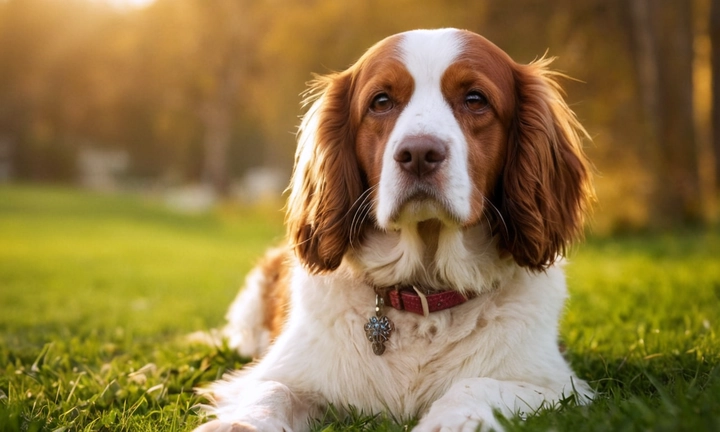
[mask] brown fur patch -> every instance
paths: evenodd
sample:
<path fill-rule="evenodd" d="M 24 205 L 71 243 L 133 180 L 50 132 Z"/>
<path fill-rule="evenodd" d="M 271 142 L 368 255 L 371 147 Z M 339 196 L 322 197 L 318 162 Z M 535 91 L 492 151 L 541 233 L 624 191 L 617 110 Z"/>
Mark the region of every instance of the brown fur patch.
<path fill-rule="evenodd" d="M 382 166 L 382 160 L 389 137 L 402 110 L 409 102 L 414 89 L 414 80 L 403 64 L 394 57 L 384 58 L 373 58 L 372 67 L 369 71 L 363 71 L 359 76 L 356 102 L 353 108 L 360 120 L 355 148 L 364 179 L 369 187 L 376 191 L 375 187 L 379 183 Z M 386 94 L 392 102 L 393 108 L 384 113 L 374 113 L 368 110 L 374 97 L 382 93 Z M 370 198 L 375 202 L 375 192 Z"/>
<path fill-rule="evenodd" d="M 265 284 L 262 291 L 261 306 L 264 310 L 264 315 L 263 327 L 269 329 L 271 336 L 271 342 L 280 334 L 283 329 L 289 312 L 290 304 L 290 271 L 291 250 L 288 248 L 276 248 L 267 252 L 263 258 L 257 265 L 264 277 Z"/>
<path fill-rule="evenodd" d="M 472 217 L 469 223 L 477 223 L 482 211 L 494 222 L 496 232 L 500 237 L 500 248 L 510 253 L 518 264 L 534 270 L 543 270 L 553 263 L 582 232 L 584 216 L 594 195 L 589 164 L 582 149 L 582 141 L 587 134 L 563 99 L 561 89 L 555 78 L 562 76 L 547 69 L 552 60 L 541 60 L 529 65 L 519 65 L 495 45 L 478 35 L 466 31 L 463 36 L 465 43 L 463 53 L 445 73 L 442 80 L 443 92 L 468 140 L 468 161 L 475 188 L 472 199 Z M 463 107 L 465 95 L 471 90 L 480 91 L 488 99 L 488 108 L 482 113 L 470 113 Z M 482 196 L 491 198 L 486 203 Z"/>
<path fill-rule="evenodd" d="M 362 230 L 353 228 L 351 221 L 361 202 L 361 195 L 366 189 L 365 181 L 369 175 L 361 171 L 356 145 L 359 127 L 366 117 L 366 109 L 372 98 L 372 86 L 368 87 L 367 82 L 375 82 L 374 86 L 380 86 L 384 83 L 375 79 L 377 74 L 383 75 L 387 73 L 385 67 L 394 61 L 398 38 L 390 37 L 374 46 L 354 65 L 346 71 L 318 78 L 309 91 L 311 95 L 321 98 L 322 104 L 314 115 L 318 115 L 317 130 L 302 132 L 312 134 L 314 139 L 312 156 L 305 166 L 296 166 L 293 183 L 301 188 L 294 187 L 289 200 L 286 220 L 290 239 L 302 264 L 314 274 L 334 270 L 339 266 L 346 251 L 351 243 L 360 240 Z M 385 79 L 385 85 L 394 81 L 392 76 Z M 363 168 L 369 167 L 373 162 Z"/>
<path fill-rule="evenodd" d="M 482 220 L 487 203 L 485 199 L 491 196 L 504 165 L 510 126 L 515 105 L 512 70 L 512 60 L 496 46 L 481 36 L 467 32 L 463 34 L 464 45 L 462 53 L 444 73 L 441 83 L 443 95 L 450 106 L 467 140 L 468 148 L 468 166 L 474 186 L 471 198 L 471 215 L 466 225 L 473 225 Z M 489 105 L 480 112 L 472 112 L 466 105 L 466 96 L 471 92 L 478 92 L 486 97 Z"/>
<path fill-rule="evenodd" d="M 582 141 L 587 134 L 563 99 L 560 87 L 555 79 L 559 74 L 552 72 L 547 68 L 551 60 L 544 59 L 528 65 L 515 65 L 513 69 L 515 81 L 516 112 L 511 126 L 507 160 L 496 200 L 504 221 L 504 229 L 499 229 L 501 247 L 510 252 L 518 264 L 538 271 L 543 270 L 554 263 L 558 256 L 564 255 L 569 244 L 582 234 L 584 216 L 594 196 L 591 180 L 591 169 L 582 149 Z"/>

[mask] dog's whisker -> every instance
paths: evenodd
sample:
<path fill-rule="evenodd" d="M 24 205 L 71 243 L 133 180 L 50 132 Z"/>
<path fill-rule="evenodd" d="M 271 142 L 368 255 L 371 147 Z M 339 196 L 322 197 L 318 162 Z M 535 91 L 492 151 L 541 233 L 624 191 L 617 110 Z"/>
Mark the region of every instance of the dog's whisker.
<path fill-rule="evenodd" d="M 365 220 L 370 213 L 373 207 L 373 204 L 370 198 L 372 193 L 376 187 L 371 187 L 366 190 L 356 202 L 356 203 L 361 199 L 357 209 L 353 215 L 350 227 L 350 246 L 353 250 L 355 247 L 354 240 L 359 236 L 361 228 Z"/>
<path fill-rule="evenodd" d="M 496 213 L 500 223 L 505 231 L 506 236 L 510 235 L 509 234 L 508 227 L 503 215 L 500 210 L 496 207 L 494 203 L 485 196 L 483 194 L 483 201 L 487 204 L 487 208 L 491 210 Z M 490 230 L 492 231 L 494 227 L 487 215 L 485 215 L 489 225 Z"/>

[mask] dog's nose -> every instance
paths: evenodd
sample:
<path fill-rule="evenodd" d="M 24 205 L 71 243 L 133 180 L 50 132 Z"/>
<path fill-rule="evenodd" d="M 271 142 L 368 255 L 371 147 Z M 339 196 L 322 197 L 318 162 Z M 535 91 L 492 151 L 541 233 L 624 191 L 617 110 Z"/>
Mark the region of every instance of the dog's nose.
<path fill-rule="evenodd" d="M 419 178 L 425 177 L 435 172 L 447 157 L 447 148 L 444 142 L 432 136 L 415 136 L 405 139 L 395 152 L 394 159 L 400 166 L 405 171 Z"/>

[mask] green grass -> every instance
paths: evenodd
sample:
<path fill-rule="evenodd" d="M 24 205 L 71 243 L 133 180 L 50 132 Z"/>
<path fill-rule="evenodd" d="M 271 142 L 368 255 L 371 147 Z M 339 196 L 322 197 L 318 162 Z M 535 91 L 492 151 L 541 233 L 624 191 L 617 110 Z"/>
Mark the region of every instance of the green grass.
<path fill-rule="evenodd" d="M 0 431 L 95 431 L 99 430 L 160 431 L 190 430 L 202 421 L 195 407 L 202 402 L 191 390 L 241 365 L 246 361 L 228 350 L 188 344 L 186 334 L 219 325 L 245 274 L 266 247 L 282 238 L 282 215 L 276 210 L 223 207 L 210 214 L 195 216 L 173 213 L 157 203 L 137 197 L 98 195 L 60 189 L 25 186 L 4 186 L 0 188 Z M 687 431 L 720 430 L 720 341 L 717 334 L 720 317 L 720 231 L 711 230 L 591 240 L 577 249 L 567 268 L 572 297 L 562 324 L 562 337 L 575 370 L 600 392 L 593 406 L 578 407 L 569 402 L 524 421 L 512 419 L 505 422 L 509 430 Z M 400 431 L 405 427 L 381 416 L 373 417 L 358 412 L 345 419 L 330 408 L 325 418 L 317 422 L 315 430 Z"/>
<path fill-rule="evenodd" d="M 244 275 L 266 246 L 282 238 L 282 214 L 278 211 L 247 212 L 224 208 L 210 215 L 190 216 L 173 213 L 156 204 L 132 197 L 93 195 L 64 190 L 27 187 L 0 187 L 0 431 L 23 430 L 95 430 L 188 430 L 199 421 L 192 407 L 200 401 L 192 394 L 192 388 L 220 376 L 224 370 L 241 366 L 240 359 L 230 352 L 189 345 L 183 339 L 188 333 L 221 325 L 226 308 L 241 285 Z"/>

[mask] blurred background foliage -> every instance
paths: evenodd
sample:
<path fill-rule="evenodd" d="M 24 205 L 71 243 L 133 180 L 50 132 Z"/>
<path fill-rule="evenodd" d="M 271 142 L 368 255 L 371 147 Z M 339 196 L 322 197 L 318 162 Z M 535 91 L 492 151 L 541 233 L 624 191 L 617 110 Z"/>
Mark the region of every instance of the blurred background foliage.
<path fill-rule="evenodd" d="M 586 150 L 596 166 L 599 201 L 593 229 L 598 233 L 716 223 L 718 215 L 720 137 L 720 0 L 382 0 L 106 0 L 0 0 L 0 182 L 59 182 L 110 190 L 163 191 L 189 184 L 201 184 L 218 196 L 234 196 L 240 180 L 262 168 L 281 177 L 279 196 L 291 170 L 302 93 L 312 74 L 344 69 L 376 41 L 391 34 L 413 28 L 456 27 L 470 29 L 492 40 L 519 62 L 529 62 L 545 53 L 558 57 L 553 67 L 576 79 L 563 82 L 570 103 L 594 139 Z"/>

